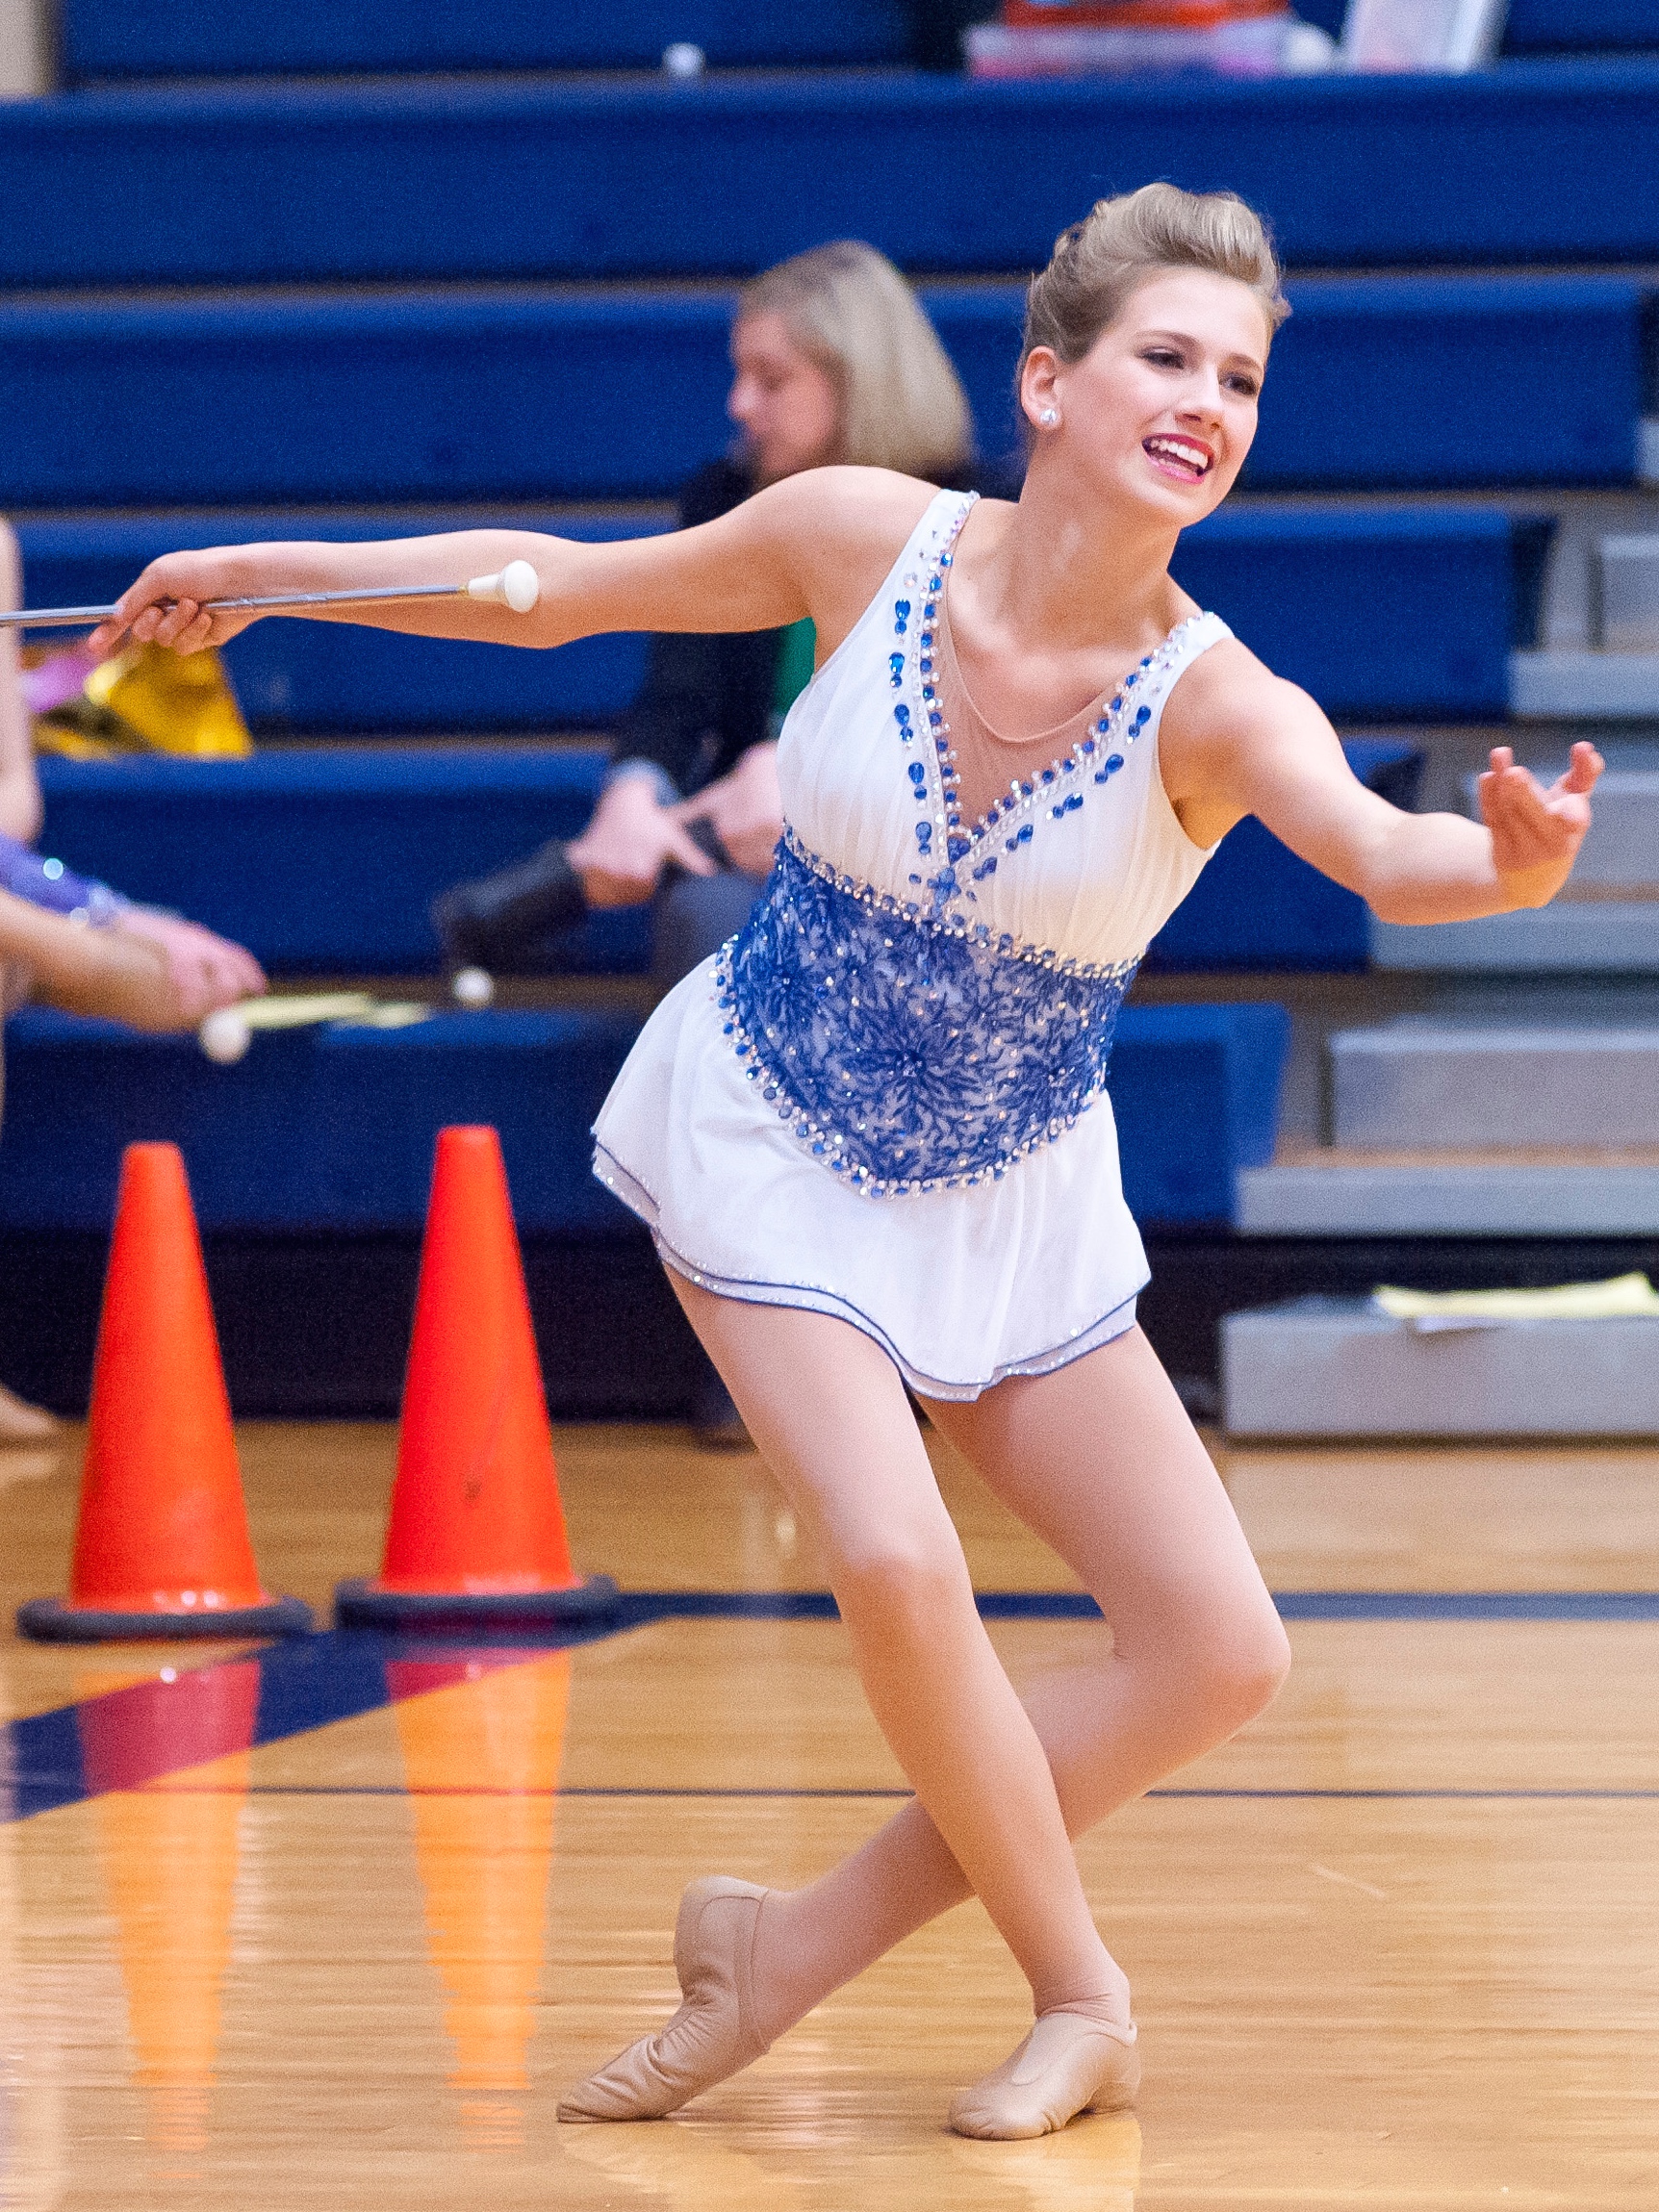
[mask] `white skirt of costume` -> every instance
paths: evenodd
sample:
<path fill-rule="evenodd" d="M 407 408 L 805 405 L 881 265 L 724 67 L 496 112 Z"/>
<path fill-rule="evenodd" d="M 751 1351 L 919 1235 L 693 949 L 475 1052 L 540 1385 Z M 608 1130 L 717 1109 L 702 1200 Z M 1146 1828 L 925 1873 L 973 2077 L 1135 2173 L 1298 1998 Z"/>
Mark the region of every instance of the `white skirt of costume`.
<path fill-rule="evenodd" d="M 722 1295 L 827 1312 L 864 1330 L 890 1355 L 908 1385 L 922 1396 L 967 1400 L 1007 1376 L 1043 1374 L 1130 1328 L 1148 1269 L 1140 1238 L 1121 1194 L 1111 1104 L 1102 1095 L 1066 1134 L 1017 1161 L 999 1182 L 888 1198 L 865 1196 L 829 1173 L 757 1094 L 726 1037 L 711 959 L 682 980 L 656 1009 L 634 1047 L 596 1124 L 595 1174 L 651 1226 L 662 1259 L 689 1280 Z"/>

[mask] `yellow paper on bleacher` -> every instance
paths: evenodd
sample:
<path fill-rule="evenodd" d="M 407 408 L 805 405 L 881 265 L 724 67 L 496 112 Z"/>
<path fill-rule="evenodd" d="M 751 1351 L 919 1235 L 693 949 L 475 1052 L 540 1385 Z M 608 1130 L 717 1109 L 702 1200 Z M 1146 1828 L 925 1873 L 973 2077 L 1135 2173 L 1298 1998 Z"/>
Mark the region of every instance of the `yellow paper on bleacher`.
<path fill-rule="evenodd" d="M 1536 1321 L 1659 1317 L 1659 1295 L 1645 1273 L 1633 1272 L 1611 1280 L 1544 1288 L 1433 1293 L 1390 1286 L 1379 1287 L 1373 1294 L 1373 1304 L 1391 1317 L 1409 1322 L 1419 1331 L 1490 1327 Z"/>

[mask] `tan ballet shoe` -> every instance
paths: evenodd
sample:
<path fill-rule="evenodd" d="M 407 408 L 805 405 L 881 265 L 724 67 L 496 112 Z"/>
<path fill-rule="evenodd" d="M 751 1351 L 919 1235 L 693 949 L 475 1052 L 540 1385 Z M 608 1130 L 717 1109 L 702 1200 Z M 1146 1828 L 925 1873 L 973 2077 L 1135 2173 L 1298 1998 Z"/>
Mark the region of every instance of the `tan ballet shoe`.
<path fill-rule="evenodd" d="M 948 2120 L 956 2133 L 983 2139 L 1020 2140 L 1058 2131 L 1084 2110 L 1119 2111 L 1133 2105 L 1139 2086 L 1140 2066 L 1135 2026 L 1116 2027 L 1079 2013 L 1059 2009 L 1038 2016 L 1032 2031 L 1004 2064 L 954 2099 Z"/>
<path fill-rule="evenodd" d="M 764 1888 L 730 1877 L 713 1876 L 694 1881 L 681 1897 L 673 1953 L 683 2003 L 662 2029 L 634 2043 L 599 2072 L 573 2088 L 555 2108 L 560 2122 L 617 2122 L 663 2117 L 761 2056 L 768 2047 L 753 2026 L 751 1961 Z"/>
<path fill-rule="evenodd" d="M 58 1425 L 52 1415 L 30 1404 L 0 1385 L 0 1446 L 36 1444 L 47 1441 L 57 1435 Z"/>

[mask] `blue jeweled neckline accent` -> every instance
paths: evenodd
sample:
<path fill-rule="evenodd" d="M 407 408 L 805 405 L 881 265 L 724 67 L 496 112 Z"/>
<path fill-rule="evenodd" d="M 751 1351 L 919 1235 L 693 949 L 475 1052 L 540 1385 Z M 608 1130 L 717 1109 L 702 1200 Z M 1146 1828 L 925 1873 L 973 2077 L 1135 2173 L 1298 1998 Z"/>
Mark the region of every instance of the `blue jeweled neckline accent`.
<path fill-rule="evenodd" d="M 769 882 L 742 932 L 723 949 L 716 967 L 717 997 L 733 1049 L 766 1100 L 816 1158 L 864 1195 L 908 1195 L 999 1179 L 1018 1160 L 1070 1128 L 1103 1089 L 1116 1016 L 1138 961 L 1097 967 L 932 912 L 847 877 L 785 830 Z"/>
<path fill-rule="evenodd" d="M 1032 842 L 1034 821 L 1044 812 L 1057 823 L 1081 810 L 1087 782 L 1104 786 L 1125 766 L 1125 755 L 1152 719 L 1152 707 L 1133 695 L 1182 654 L 1188 626 L 1202 616 L 1187 617 L 1128 674 L 1072 750 L 1026 777 L 1012 779 L 1008 795 L 995 801 L 973 826 L 963 825 L 959 809 L 960 773 L 936 685 L 938 615 L 956 541 L 978 497 L 971 494 L 961 503 L 938 551 L 923 560 L 921 621 L 916 645 L 916 675 L 920 706 L 932 746 L 939 788 L 936 811 L 923 763 L 912 761 L 907 768 L 914 798 L 929 813 L 914 825 L 919 855 L 932 860 L 939 852 L 933 837 L 939 829 L 947 869 L 932 884 L 947 896 L 974 895 L 955 874 L 956 863 L 972 860 L 969 880 L 980 883 L 995 873 L 1000 859 L 1016 853 Z M 909 706 L 901 700 L 893 709 L 902 741 L 908 746 L 916 734 Z M 907 635 L 913 603 L 906 597 L 894 601 L 895 636 Z M 891 680 L 895 689 L 903 686 L 904 654 L 890 654 Z M 1031 815 L 1008 834 L 1010 824 Z"/>

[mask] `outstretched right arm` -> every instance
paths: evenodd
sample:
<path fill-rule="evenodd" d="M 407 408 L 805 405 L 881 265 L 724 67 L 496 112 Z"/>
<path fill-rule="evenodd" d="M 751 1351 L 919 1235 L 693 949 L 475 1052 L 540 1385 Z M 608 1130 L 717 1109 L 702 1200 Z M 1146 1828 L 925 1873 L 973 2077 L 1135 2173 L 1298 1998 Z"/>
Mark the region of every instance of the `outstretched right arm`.
<path fill-rule="evenodd" d="M 523 559 L 536 568 L 541 597 L 529 615 L 464 597 L 298 610 L 315 619 L 353 622 L 418 634 L 546 648 L 605 631 L 738 631 L 780 627 L 811 615 L 826 655 L 855 623 L 927 503 L 932 487 L 881 470 L 836 467 L 785 479 L 706 524 L 663 536 L 595 544 L 512 530 L 476 530 L 373 544 L 266 544 L 169 554 L 151 564 L 117 603 L 117 614 L 89 641 L 94 652 L 111 653 L 126 635 L 189 652 L 224 643 L 257 616 L 203 610 L 206 600 L 293 592 L 391 589 L 428 583 L 455 584 Z"/>

